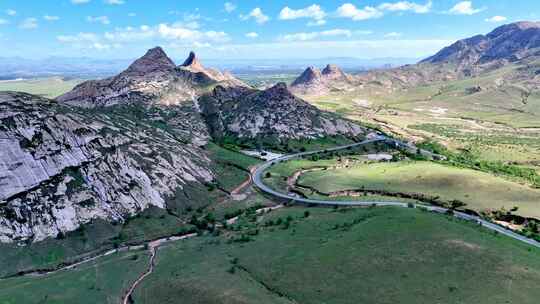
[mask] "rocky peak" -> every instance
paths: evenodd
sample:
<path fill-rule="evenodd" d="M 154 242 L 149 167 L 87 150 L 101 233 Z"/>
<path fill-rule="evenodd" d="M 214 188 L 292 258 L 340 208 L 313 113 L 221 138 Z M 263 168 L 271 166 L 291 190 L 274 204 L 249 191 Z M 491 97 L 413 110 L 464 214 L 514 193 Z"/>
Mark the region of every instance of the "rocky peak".
<path fill-rule="evenodd" d="M 188 57 L 181 66 L 184 67 L 190 68 L 196 70 L 204 70 L 204 69 L 198 58 L 194 52 L 192 51 L 191 51 Z"/>
<path fill-rule="evenodd" d="M 320 81 L 322 78 L 322 74 L 320 70 L 314 67 L 309 67 L 293 82 L 292 86 L 293 86 Z"/>
<path fill-rule="evenodd" d="M 329 64 L 323 69 L 322 74 L 325 78 L 331 79 L 344 78 L 347 76 L 345 74 L 337 65 Z"/>
<path fill-rule="evenodd" d="M 146 54 L 131 64 L 126 71 L 128 73 L 149 73 L 159 71 L 169 71 L 175 69 L 175 64 L 167 55 L 161 47 L 155 47 L 155 48 L 148 50 Z"/>
<path fill-rule="evenodd" d="M 288 96 L 292 95 L 292 94 L 289 90 L 286 83 L 282 82 L 278 83 L 272 87 L 271 87 L 264 91 L 266 95 L 270 96 L 268 97 Z"/>

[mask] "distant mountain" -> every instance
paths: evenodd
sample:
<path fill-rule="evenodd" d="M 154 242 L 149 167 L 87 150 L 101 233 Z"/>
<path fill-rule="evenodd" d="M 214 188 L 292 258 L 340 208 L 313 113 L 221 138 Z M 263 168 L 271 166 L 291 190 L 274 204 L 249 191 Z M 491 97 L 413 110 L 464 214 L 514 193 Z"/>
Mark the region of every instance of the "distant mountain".
<path fill-rule="evenodd" d="M 304 95 L 318 95 L 326 93 L 333 90 L 337 91 L 341 90 L 345 90 L 355 83 L 355 77 L 344 72 L 337 66 L 329 64 L 321 71 L 314 67 L 309 67 L 296 79 L 291 83 L 291 89 L 294 93 Z"/>
<path fill-rule="evenodd" d="M 435 55 L 424 60 L 421 62 L 434 64 L 443 63 L 452 63 L 462 67 L 469 67 L 473 65 L 479 65 L 488 64 L 494 62 L 515 62 L 531 56 L 536 56 L 540 55 L 540 22 L 518 22 L 499 27 L 487 35 L 479 35 L 459 41 L 450 46 L 443 49 Z"/>
<path fill-rule="evenodd" d="M 176 67 L 174 63 L 159 46 L 148 51 L 145 55 L 134 62 L 123 72 L 113 77 L 101 80 L 94 80 L 85 82 L 77 86 L 70 92 L 58 97 L 58 101 L 73 105 L 89 107 L 104 106 L 137 102 L 164 104 L 178 104 L 195 98 L 210 86 L 218 84 L 237 86 L 245 86 L 242 82 L 229 74 L 210 69 L 205 69 L 199 61 L 194 53 L 190 54 L 188 59 L 180 66 Z"/>
<path fill-rule="evenodd" d="M 350 138 L 361 138 L 367 133 L 366 129 L 354 123 L 320 110 L 292 94 L 285 83 L 278 83 L 277 85 L 262 91 L 239 87 L 233 87 L 227 88 L 219 86 L 215 88 L 212 94 L 203 96 L 200 101 L 200 105 L 207 123 L 214 138 L 227 137 L 233 137 L 243 139 L 256 139 L 273 142 L 285 142 L 291 139 L 315 139 L 330 136 L 339 135 Z"/>
<path fill-rule="evenodd" d="M 443 49 L 436 54 L 421 61 L 417 64 L 403 66 L 399 68 L 369 71 L 358 75 L 359 81 L 364 85 L 372 85 L 382 87 L 388 90 L 411 87 L 441 81 L 449 81 L 478 76 L 498 70 L 503 67 L 513 65 L 513 69 L 499 75 L 499 80 L 493 86 L 498 87 L 505 83 L 521 84 L 525 90 L 523 94 L 528 94 L 533 90 L 540 88 L 540 71 L 538 67 L 540 60 L 540 22 L 518 22 L 501 26 L 486 35 L 479 35 L 459 41 Z"/>

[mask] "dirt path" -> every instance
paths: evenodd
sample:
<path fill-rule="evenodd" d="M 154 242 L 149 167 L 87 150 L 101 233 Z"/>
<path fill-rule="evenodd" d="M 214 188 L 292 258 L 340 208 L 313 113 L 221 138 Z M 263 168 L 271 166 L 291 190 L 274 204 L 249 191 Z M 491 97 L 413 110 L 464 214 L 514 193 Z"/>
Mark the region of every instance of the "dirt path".
<path fill-rule="evenodd" d="M 123 296 L 122 304 L 127 304 L 132 303 L 132 295 L 135 290 L 142 282 L 148 276 L 153 273 L 155 265 L 155 260 L 157 253 L 158 248 L 162 245 L 167 243 L 190 238 L 197 236 L 196 233 L 186 235 L 177 237 L 171 237 L 164 239 L 160 239 L 149 243 L 148 247 L 150 254 L 150 260 L 148 268 L 137 280 L 133 282 L 127 293 Z"/>
<path fill-rule="evenodd" d="M 256 167 L 251 167 L 250 170 L 248 178 L 241 184 L 231 191 L 230 195 L 238 195 L 243 189 L 251 184 L 252 180 L 252 176 L 256 169 Z"/>

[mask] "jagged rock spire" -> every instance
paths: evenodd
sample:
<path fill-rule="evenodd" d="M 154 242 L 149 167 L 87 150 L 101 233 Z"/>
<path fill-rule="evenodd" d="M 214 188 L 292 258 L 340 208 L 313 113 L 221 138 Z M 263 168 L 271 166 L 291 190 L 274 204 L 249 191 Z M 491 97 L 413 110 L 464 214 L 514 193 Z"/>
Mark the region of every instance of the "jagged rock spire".
<path fill-rule="evenodd" d="M 188 57 L 181 66 L 186 67 L 198 70 L 202 70 L 203 68 L 203 67 L 195 53 L 192 51 L 191 51 Z"/>

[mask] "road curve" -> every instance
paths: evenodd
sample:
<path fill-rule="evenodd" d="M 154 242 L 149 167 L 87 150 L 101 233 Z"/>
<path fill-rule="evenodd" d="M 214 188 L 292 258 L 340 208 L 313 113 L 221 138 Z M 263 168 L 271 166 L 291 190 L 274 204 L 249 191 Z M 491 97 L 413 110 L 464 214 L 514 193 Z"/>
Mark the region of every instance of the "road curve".
<path fill-rule="evenodd" d="M 253 182 L 255 186 L 264 192 L 280 199 L 291 200 L 298 203 L 317 205 L 340 206 L 391 206 L 408 208 L 412 205 L 402 202 L 382 201 L 378 202 L 352 201 L 336 201 L 307 199 L 295 196 L 294 195 L 277 191 L 264 184 L 263 179 L 263 173 L 273 165 L 293 159 L 325 152 L 332 152 L 356 147 L 378 142 L 390 142 L 399 147 L 406 147 L 411 148 L 411 145 L 379 135 L 371 139 L 348 145 L 341 146 L 329 149 L 305 152 L 294 154 L 286 155 L 262 164 L 253 172 Z M 470 221 L 475 222 L 491 230 L 536 247 L 540 249 L 540 242 L 523 236 L 510 230 L 476 216 L 457 211 L 454 211 L 454 216 L 458 218 Z M 449 209 L 441 207 L 417 204 L 413 204 L 413 208 L 421 207 L 433 212 L 442 213 L 446 213 Z M 434 157 L 443 157 L 427 151 L 421 150 L 423 154 L 428 154 Z"/>

